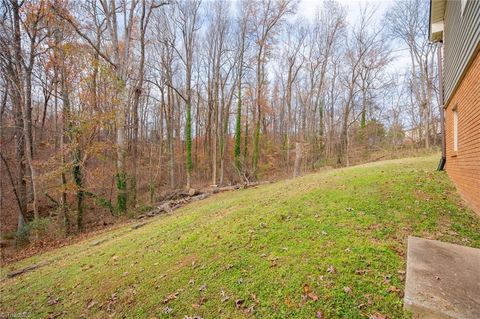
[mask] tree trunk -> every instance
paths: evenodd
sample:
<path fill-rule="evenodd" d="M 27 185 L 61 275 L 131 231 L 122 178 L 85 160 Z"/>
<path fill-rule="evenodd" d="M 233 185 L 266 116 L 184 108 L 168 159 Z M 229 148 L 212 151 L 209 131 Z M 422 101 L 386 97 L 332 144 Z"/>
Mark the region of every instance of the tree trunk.
<path fill-rule="evenodd" d="M 240 156 L 241 154 L 241 114 L 242 110 L 241 83 L 241 77 L 239 77 L 238 91 L 237 104 L 236 114 L 235 133 L 234 157 L 234 164 L 237 171 L 238 172 L 242 172 Z"/>
<path fill-rule="evenodd" d="M 302 144 L 300 143 L 296 143 L 295 151 L 296 153 L 294 168 L 293 177 L 296 177 L 300 175 L 301 173 L 302 155 Z"/>
<path fill-rule="evenodd" d="M 126 94 L 125 82 L 122 78 L 118 78 L 120 87 L 117 93 L 120 104 L 115 115 L 116 133 L 117 169 L 116 183 L 117 189 L 117 209 L 120 214 L 125 213 L 127 208 L 127 181 L 126 164 L 125 166 L 127 148 L 126 150 L 125 129 L 125 106 L 124 104 L 126 100 L 125 94 Z"/>
<path fill-rule="evenodd" d="M 20 206 L 18 217 L 17 231 L 17 235 L 22 235 L 26 226 L 25 215 L 27 211 L 27 190 L 25 176 L 26 172 L 25 159 L 25 138 L 23 132 L 24 123 L 23 122 L 23 86 L 23 75 L 21 39 L 20 24 L 20 7 L 17 0 L 12 2 L 14 29 L 13 39 L 14 59 L 14 67 L 12 77 L 12 101 L 14 106 L 15 118 L 15 125 L 14 136 L 16 148 L 15 156 L 18 167 L 17 170 L 17 179 L 18 183 L 17 187 Z"/>
<path fill-rule="evenodd" d="M 33 205 L 34 219 L 37 220 L 39 219 L 38 205 L 38 200 L 36 178 L 36 171 L 33 162 L 33 156 L 32 151 L 33 149 L 31 136 L 32 126 L 31 117 L 29 119 L 29 113 L 31 115 L 31 92 L 32 88 L 31 83 L 31 73 L 27 71 L 26 88 L 25 86 L 26 94 L 26 103 L 21 103 L 24 107 L 22 114 L 23 116 L 23 130 L 25 141 L 25 150 L 27 161 L 30 171 L 31 183 L 33 199 Z"/>
<path fill-rule="evenodd" d="M 73 178 L 76 185 L 77 211 L 77 228 L 79 232 L 83 231 L 84 227 L 83 219 L 84 211 L 83 198 L 84 200 L 83 179 L 83 175 L 81 165 L 81 151 L 78 145 L 74 151 L 73 158 Z M 77 145 L 79 142 L 77 140 Z"/>
<path fill-rule="evenodd" d="M 255 125 L 253 146 L 252 169 L 252 174 L 255 180 L 257 177 L 257 173 L 258 165 L 260 154 L 260 148 L 259 144 L 260 140 L 260 129 L 262 117 L 261 114 L 261 103 L 263 90 L 262 83 L 263 85 L 262 70 L 262 60 L 263 44 L 261 41 L 257 57 L 256 76 L 256 97 L 257 117 Z"/>

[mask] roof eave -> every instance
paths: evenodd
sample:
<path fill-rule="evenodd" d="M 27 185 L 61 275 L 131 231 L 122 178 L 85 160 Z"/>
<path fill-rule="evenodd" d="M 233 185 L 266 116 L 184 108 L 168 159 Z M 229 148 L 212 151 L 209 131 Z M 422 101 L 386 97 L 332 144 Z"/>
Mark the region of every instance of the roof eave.
<path fill-rule="evenodd" d="M 430 0 L 429 21 L 429 41 L 433 42 L 443 41 L 443 25 L 445 9 L 446 0 Z"/>

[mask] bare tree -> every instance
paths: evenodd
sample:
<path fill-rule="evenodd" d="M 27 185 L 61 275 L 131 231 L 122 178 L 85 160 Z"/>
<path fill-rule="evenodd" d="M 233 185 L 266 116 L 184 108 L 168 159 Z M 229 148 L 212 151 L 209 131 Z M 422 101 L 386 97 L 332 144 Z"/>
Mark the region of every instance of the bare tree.
<path fill-rule="evenodd" d="M 256 117 L 254 136 L 252 165 L 254 178 L 257 178 L 258 163 L 260 155 L 260 128 L 262 120 L 262 106 L 265 102 L 265 88 L 266 82 L 265 65 L 268 55 L 268 50 L 271 44 L 275 39 L 275 34 L 280 30 L 278 29 L 286 15 L 294 12 L 296 5 L 295 1 L 285 0 L 280 1 L 266 0 L 268 1 L 251 2 L 249 7 L 254 40 L 256 47 L 256 82 L 255 101 L 256 107 L 254 117 Z"/>
<path fill-rule="evenodd" d="M 185 140 L 186 148 L 186 161 L 185 165 L 187 178 L 186 185 L 187 190 L 191 188 L 191 177 L 193 169 L 192 156 L 192 79 L 193 56 L 194 52 L 196 33 L 199 29 L 198 16 L 200 5 L 200 1 L 194 0 L 186 0 L 178 2 L 178 14 L 175 19 L 176 24 L 180 31 L 182 39 L 183 51 L 182 53 L 177 50 L 185 68 L 185 82 L 184 95 L 180 94 L 178 95 L 184 100 L 186 108 Z"/>
<path fill-rule="evenodd" d="M 434 87 L 435 79 L 434 69 L 436 52 L 436 46 L 429 45 L 428 38 L 428 2 L 417 0 L 402 0 L 395 3 L 386 14 L 390 32 L 395 38 L 403 42 L 407 47 L 409 51 L 411 64 L 411 83 L 413 98 L 417 106 L 421 121 L 419 129 L 419 135 L 423 136 L 426 148 L 430 147 L 430 140 L 432 121 L 432 102 L 434 102 L 436 97 L 434 93 L 437 89 Z"/>

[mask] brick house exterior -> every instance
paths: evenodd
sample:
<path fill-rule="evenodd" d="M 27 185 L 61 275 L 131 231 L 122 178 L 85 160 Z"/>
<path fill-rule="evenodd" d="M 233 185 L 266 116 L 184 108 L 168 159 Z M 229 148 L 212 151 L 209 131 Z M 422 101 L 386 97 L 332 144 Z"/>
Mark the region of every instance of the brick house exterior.
<path fill-rule="evenodd" d="M 431 0 L 430 13 L 430 40 L 434 42 L 443 43 L 443 53 L 442 78 L 445 134 L 444 153 L 446 171 L 467 204 L 480 214 L 480 52 L 480 0 Z"/>

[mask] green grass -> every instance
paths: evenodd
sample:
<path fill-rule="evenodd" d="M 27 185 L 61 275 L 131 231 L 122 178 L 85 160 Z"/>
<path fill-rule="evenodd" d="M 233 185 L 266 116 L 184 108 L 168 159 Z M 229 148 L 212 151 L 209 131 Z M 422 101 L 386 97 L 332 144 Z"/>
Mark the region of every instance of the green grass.
<path fill-rule="evenodd" d="M 464 207 L 444 172 L 435 172 L 438 156 L 380 162 L 344 169 L 328 171 L 250 189 L 223 193 L 189 205 L 167 216 L 158 217 L 144 227 L 133 230 L 128 226 L 104 233 L 93 239 L 30 258 L 4 268 L 2 272 L 0 313 L 25 313 L 30 317 L 44 318 L 51 314 L 62 314 L 62 318 L 101 318 L 114 317 L 137 318 L 182 318 L 195 315 L 208 318 L 314 318 L 318 310 L 326 318 L 365 318 L 376 315 L 385 315 L 389 318 L 409 317 L 402 309 L 406 245 L 407 236 L 412 235 L 480 247 L 480 220 L 468 209 Z M 7 271 L 42 261 L 49 260 L 50 264 L 12 279 L 4 279 Z M 92 240 L 107 240 L 96 246 L 91 246 Z"/>

